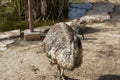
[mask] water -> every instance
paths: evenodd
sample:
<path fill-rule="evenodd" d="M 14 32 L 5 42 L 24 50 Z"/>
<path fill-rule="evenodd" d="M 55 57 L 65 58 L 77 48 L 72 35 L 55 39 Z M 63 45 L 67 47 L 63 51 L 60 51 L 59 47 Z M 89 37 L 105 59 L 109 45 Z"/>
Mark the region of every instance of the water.
<path fill-rule="evenodd" d="M 71 3 L 69 9 L 69 19 L 73 19 L 83 17 L 81 16 L 85 15 L 88 10 L 92 9 L 92 6 L 94 6 L 90 3 L 83 3 L 85 4 L 81 3 Z"/>

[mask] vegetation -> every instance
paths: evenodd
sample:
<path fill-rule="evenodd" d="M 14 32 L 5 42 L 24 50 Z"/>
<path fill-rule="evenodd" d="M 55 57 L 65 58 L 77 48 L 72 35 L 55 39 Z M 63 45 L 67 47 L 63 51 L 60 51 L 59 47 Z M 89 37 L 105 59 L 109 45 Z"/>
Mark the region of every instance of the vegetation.
<path fill-rule="evenodd" d="M 33 12 L 34 16 L 33 14 L 35 26 L 36 27 L 37 27 L 45 25 L 51 25 L 57 22 L 66 20 L 67 19 L 68 9 L 68 0 L 61 0 L 63 1 L 59 0 L 32 0 L 33 6 Z M 6 2 L 8 3 L 1 5 L 0 3 L 0 32 L 3 31 L 11 30 L 15 29 L 19 29 L 23 30 L 27 28 L 28 28 L 28 15 L 27 0 L 9 0 L 9 2 Z M 5 1 L 7 0 L 2 0 Z"/>

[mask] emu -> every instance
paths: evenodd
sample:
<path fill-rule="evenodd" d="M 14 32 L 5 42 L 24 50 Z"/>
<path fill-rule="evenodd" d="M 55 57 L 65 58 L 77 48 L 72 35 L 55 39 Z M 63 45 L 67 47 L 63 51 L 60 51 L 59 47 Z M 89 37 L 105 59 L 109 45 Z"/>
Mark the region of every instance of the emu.
<path fill-rule="evenodd" d="M 84 40 L 85 39 L 84 35 L 85 27 L 86 23 L 87 25 L 86 21 L 79 19 L 75 19 L 69 22 L 67 22 L 65 23 L 72 27 L 74 31 L 77 35 L 78 37 Z M 82 34 L 82 38 L 81 36 Z"/>
<path fill-rule="evenodd" d="M 75 33 L 74 30 L 68 25 L 62 22 L 60 23 L 59 23 L 53 26 L 55 27 L 49 31 L 47 36 L 46 37 L 44 41 L 45 45 L 45 50 L 46 48 L 48 58 L 50 59 L 50 63 L 53 65 L 57 65 L 58 71 L 59 69 L 60 77 L 62 80 L 66 80 L 64 73 L 64 70 L 73 70 L 78 67 L 82 64 L 82 44 L 80 38 L 76 35 L 76 31 Z M 59 28 L 57 29 L 54 28 Z M 54 32 L 51 31 L 56 31 Z"/>
<path fill-rule="evenodd" d="M 74 29 L 74 30 L 79 38 L 82 38 L 79 36 L 83 35 L 82 36 L 83 41 L 85 39 L 84 34 L 84 33 L 83 29 L 79 26 L 77 25 Z"/>

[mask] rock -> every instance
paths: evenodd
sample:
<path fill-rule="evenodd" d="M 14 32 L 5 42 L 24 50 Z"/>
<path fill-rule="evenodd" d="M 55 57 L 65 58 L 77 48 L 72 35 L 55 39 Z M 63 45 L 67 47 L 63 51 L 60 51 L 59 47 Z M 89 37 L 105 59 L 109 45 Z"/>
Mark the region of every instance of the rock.
<path fill-rule="evenodd" d="M 8 45 L 15 43 L 15 41 L 13 40 L 2 40 L 4 41 L 0 41 L 0 51 L 2 51 L 6 50 Z"/>
<path fill-rule="evenodd" d="M 0 51 L 5 51 L 7 48 L 8 47 L 0 47 Z"/>
<path fill-rule="evenodd" d="M 87 14 L 85 16 L 81 17 L 81 20 L 83 20 L 89 23 L 96 22 L 102 22 L 110 19 L 110 14 L 109 16 L 108 12 L 113 12 L 114 5 L 111 3 L 96 3 L 93 5 L 93 9 L 87 12 Z"/>
<path fill-rule="evenodd" d="M 6 39 L 10 37 L 9 36 L 3 33 L 0 33 L 0 40 Z"/>
<path fill-rule="evenodd" d="M 0 48 L 5 47 L 7 47 L 5 46 L 7 45 L 2 42 L 0 42 Z"/>
<path fill-rule="evenodd" d="M 2 32 L 0 34 L 0 40 L 11 38 L 19 37 L 20 35 L 20 30 L 12 30 L 14 31 Z"/>
<path fill-rule="evenodd" d="M 116 4 L 120 4 L 120 0 L 108 0 L 108 2 Z"/>
<path fill-rule="evenodd" d="M 50 27 L 51 26 L 42 26 L 44 27 L 39 27 L 40 31 L 44 33 L 47 33 L 49 31 Z"/>
<path fill-rule="evenodd" d="M 111 16 L 111 20 L 116 22 L 120 22 L 120 14 L 116 13 L 112 13 Z"/>
<path fill-rule="evenodd" d="M 13 40 L 3 40 L 5 41 L 1 41 L 6 45 L 7 45 L 15 43 L 15 41 Z"/>
<path fill-rule="evenodd" d="M 98 22 L 102 22 L 110 19 L 110 15 L 106 12 L 101 12 L 93 10 L 89 10 L 91 11 L 88 11 L 86 15 L 82 17 L 81 16 L 81 20 L 88 22 L 86 23 Z"/>
<path fill-rule="evenodd" d="M 64 23 L 70 26 L 72 25 L 72 21 L 67 21 L 69 22 L 66 22 Z"/>
<path fill-rule="evenodd" d="M 116 5 L 115 8 L 115 13 L 116 13 L 120 14 L 120 5 Z"/>
<path fill-rule="evenodd" d="M 93 9 L 94 11 L 103 12 L 113 12 L 114 6 L 114 4 L 110 3 L 96 3 L 93 5 Z"/>

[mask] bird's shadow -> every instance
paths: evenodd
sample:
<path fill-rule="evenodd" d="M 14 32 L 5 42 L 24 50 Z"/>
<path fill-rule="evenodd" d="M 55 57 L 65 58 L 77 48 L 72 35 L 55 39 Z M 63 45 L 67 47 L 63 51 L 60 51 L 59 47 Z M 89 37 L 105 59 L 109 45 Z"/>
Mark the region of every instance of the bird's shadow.
<path fill-rule="evenodd" d="M 100 32 L 100 29 L 98 29 L 90 27 L 85 27 L 85 29 L 84 34 L 89 34 L 93 33 Z M 89 37 L 89 38 L 84 35 L 85 37 L 83 40 L 97 40 L 97 38 L 93 38 Z"/>
<path fill-rule="evenodd" d="M 84 40 L 97 40 L 97 38 L 93 38 L 85 37 Z"/>
<path fill-rule="evenodd" d="M 109 75 L 104 75 L 100 76 L 97 80 L 120 80 L 120 75 L 119 75 L 107 74 Z"/>
<path fill-rule="evenodd" d="M 64 74 L 65 80 L 80 80 L 78 79 L 69 78 L 69 77 L 65 75 Z"/>
<path fill-rule="evenodd" d="M 100 76 L 97 80 L 120 80 L 120 75 L 119 75 L 107 74 L 109 75 L 104 75 Z M 76 79 L 70 78 L 66 76 L 64 76 L 65 78 L 65 80 L 79 80 L 81 79 Z"/>
<path fill-rule="evenodd" d="M 95 28 L 89 27 L 85 27 L 85 31 L 84 34 L 87 34 L 99 32 L 102 30 Z"/>

